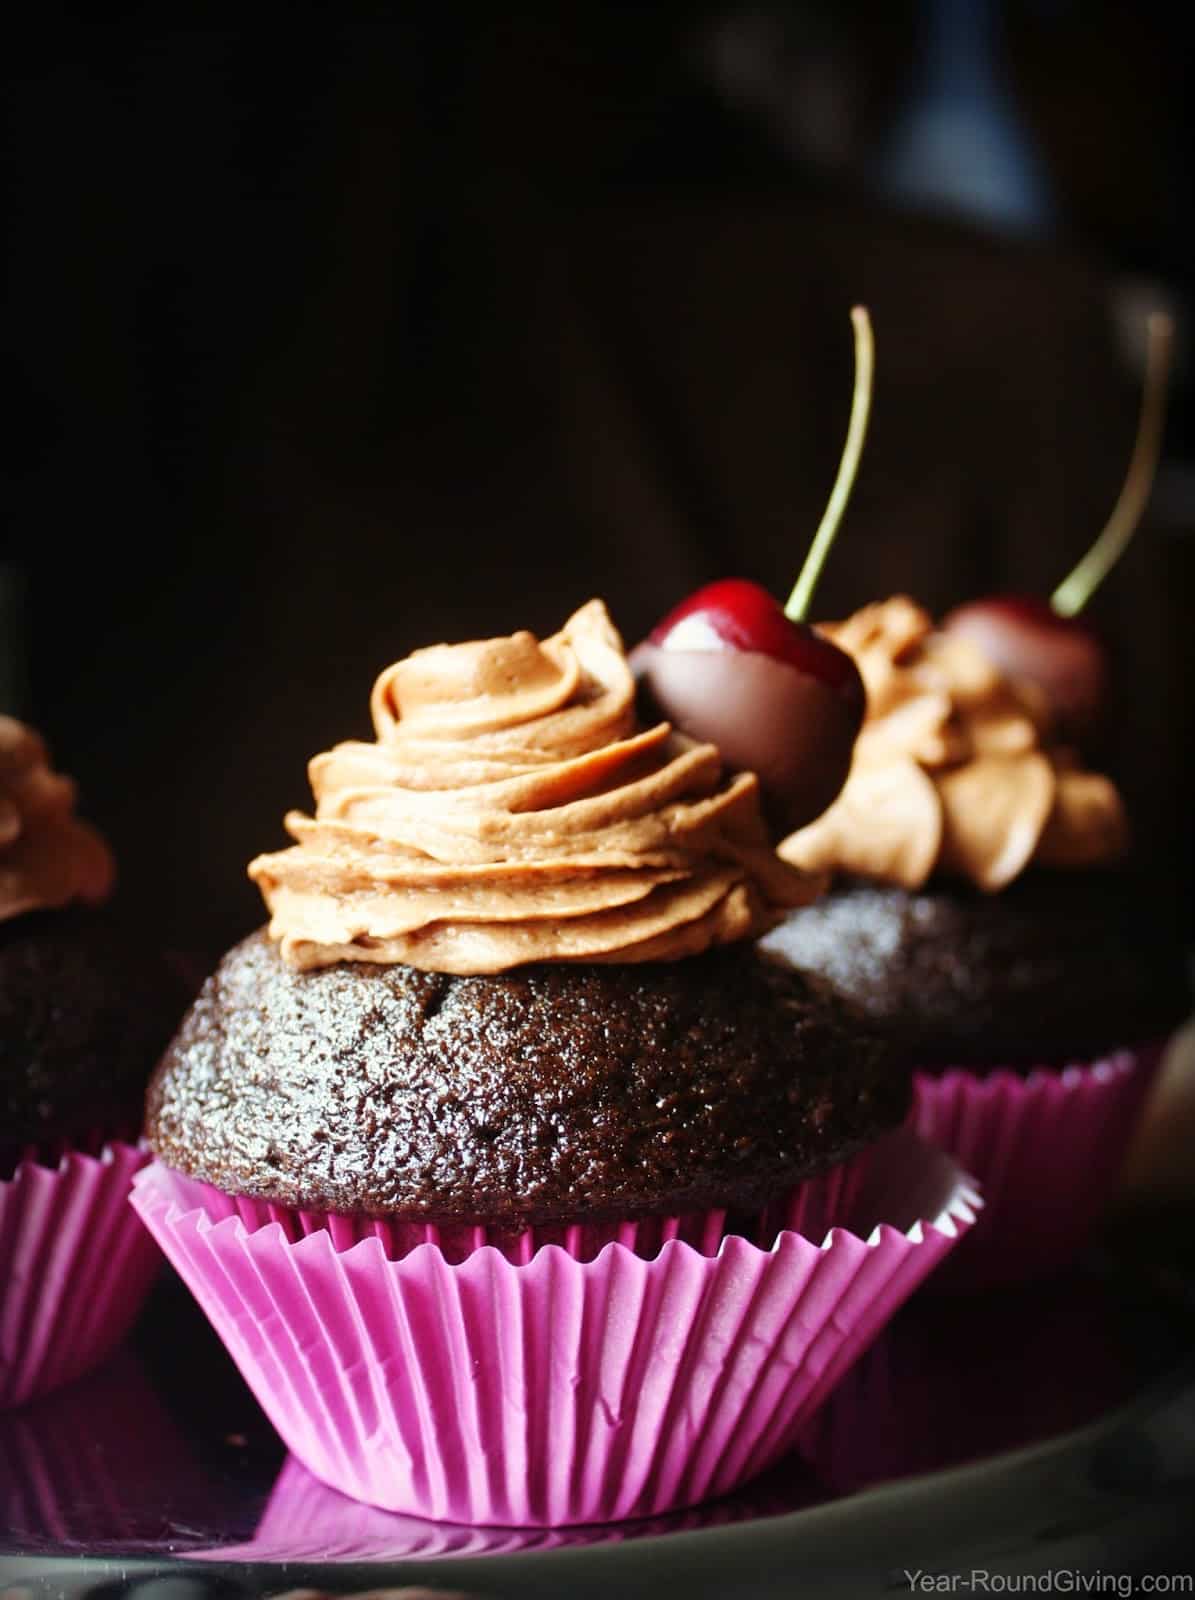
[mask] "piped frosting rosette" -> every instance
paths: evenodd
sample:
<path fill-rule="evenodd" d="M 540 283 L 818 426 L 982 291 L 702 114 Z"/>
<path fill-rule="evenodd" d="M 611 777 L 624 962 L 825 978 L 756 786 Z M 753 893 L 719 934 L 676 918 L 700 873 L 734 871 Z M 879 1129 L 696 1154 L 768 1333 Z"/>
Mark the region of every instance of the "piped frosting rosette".
<path fill-rule="evenodd" d="M 1120 796 L 1109 778 L 1083 769 L 1074 750 L 1051 741 L 1047 708 L 1031 687 L 1002 675 L 968 639 L 936 631 L 928 614 L 905 596 L 870 605 L 822 631 L 856 658 L 867 690 L 867 712 L 846 784 L 835 803 L 818 819 L 790 836 L 779 846 L 783 858 L 809 872 L 842 872 L 916 889 L 938 871 L 962 877 L 986 892 L 1000 890 L 1030 865 L 1081 867 L 1113 861 L 1125 850 L 1129 830 Z"/>
<path fill-rule="evenodd" d="M 345 960 L 396 963 L 456 974 L 489 974 L 541 960 L 627 963 L 676 959 L 766 931 L 784 910 L 811 900 L 817 884 L 776 859 L 762 819 L 755 774 L 726 774 L 717 746 L 691 741 L 664 722 L 643 730 L 636 723 L 634 681 L 619 637 L 601 603 L 593 600 L 542 643 L 527 631 L 496 639 L 422 649 L 385 670 L 374 685 L 371 707 L 377 741 L 343 743 L 311 761 L 315 817 L 292 811 L 285 820 L 295 846 L 254 860 L 249 869 L 272 913 L 270 931 L 291 967 L 310 968 Z"/>
<path fill-rule="evenodd" d="M 45 744 L 35 731 L 13 718 L 0 715 L 0 923 L 29 911 L 58 908 L 74 901 L 97 904 L 108 896 L 115 876 L 111 852 L 97 831 L 75 815 L 76 788 L 72 780 L 52 770 Z"/>

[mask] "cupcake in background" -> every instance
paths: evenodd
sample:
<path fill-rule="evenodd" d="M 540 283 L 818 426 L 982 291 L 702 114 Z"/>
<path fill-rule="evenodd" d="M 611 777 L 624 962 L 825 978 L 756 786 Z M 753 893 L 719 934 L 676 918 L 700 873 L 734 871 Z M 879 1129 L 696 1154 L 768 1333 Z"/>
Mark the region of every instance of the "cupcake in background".
<path fill-rule="evenodd" d="M 75 814 L 75 785 L 52 770 L 44 743 L 34 731 L 10 717 L 0 717 L 0 1157 L 0 1405 L 17 1405 L 84 1372 L 112 1350 L 132 1322 L 160 1258 L 127 1203 L 131 1174 L 148 1158 L 137 1146 L 144 1087 L 182 1007 L 182 985 L 163 963 L 126 945 L 103 908 L 114 884 L 113 858 L 99 834 Z"/>
<path fill-rule="evenodd" d="M 554 1525 L 658 1514 L 733 1490 L 785 1452 L 805 1417 L 970 1222 L 974 1198 L 955 1166 L 902 1130 L 910 1089 L 901 1055 L 821 987 L 760 958 L 753 940 L 812 893 L 812 882 L 776 857 L 762 820 L 755 775 L 727 772 L 717 748 L 638 721 L 632 672 L 604 606 L 592 601 L 542 644 L 529 634 L 420 651 L 381 674 L 372 696 L 375 742 L 342 744 L 311 763 L 316 814 L 286 818 L 295 846 L 252 863 L 272 921 L 227 955 L 186 1018 L 148 1092 L 146 1133 L 159 1159 L 136 1179 L 134 1203 L 206 1312 L 293 1455 L 323 1483 L 386 1509 L 465 1524 Z"/>
<path fill-rule="evenodd" d="M 824 632 L 855 657 L 867 686 L 868 710 L 847 783 L 830 809 L 781 843 L 781 856 L 804 870 L 834 873 L 834 888 L 818 904 L 798 912 L 764 942 L 776 955 L 827 977 L 916 1061 L 913 1122 L 919 1132 L 948 1148 L 985 1188 L 984 1216 L 949 1271 L 955 1282 L 1012 1279 L 1054 1269 L 1082 1244 L 1111 1191 L 1164 1042 L 1190 1007 L 1180 950 L 1152 920 L 1128 862 L 1129 827 L 1115 784 L 1083 766 L 1075 750 L 1056 739 L 1043 695 L 998 670 L 967 637 L 938 631 L 922 608 L 902 596 L 866 608 Z"/>

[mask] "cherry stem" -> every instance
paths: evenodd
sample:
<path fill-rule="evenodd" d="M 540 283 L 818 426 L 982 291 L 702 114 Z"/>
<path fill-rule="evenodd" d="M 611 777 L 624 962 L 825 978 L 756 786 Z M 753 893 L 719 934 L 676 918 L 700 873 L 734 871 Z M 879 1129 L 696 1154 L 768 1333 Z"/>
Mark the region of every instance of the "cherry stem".
<path fill-rule="evenodd" d="M 1163 312 L 1154 312 L 1148 317 L 1146 372 L 1137 434 L 1124 484 L 1108 521 L 1090 549 L 1056 589 L 1050 599 L 1051 608 L 1063 618 L 1078 615 L 1120 557 L 1135 533 L 1149 499 L 1160 455 L 1165 423 L 1167 391 L 1174 330 L 1172 318 Z"/>
<path fill-rule="evenodd" d="M 793 623 L 805 620 L 826 559 L 834 540 L 853 487 L 865 440 L 871 403 L 874 362 L 874 343 L 869 315 L 865 308 L 857 306 L 851 312 L 855 344 L 855 377 L 848 432 L 836 479 L 827 505 L 803 566 L 784 609 L 785 614 Z"/>

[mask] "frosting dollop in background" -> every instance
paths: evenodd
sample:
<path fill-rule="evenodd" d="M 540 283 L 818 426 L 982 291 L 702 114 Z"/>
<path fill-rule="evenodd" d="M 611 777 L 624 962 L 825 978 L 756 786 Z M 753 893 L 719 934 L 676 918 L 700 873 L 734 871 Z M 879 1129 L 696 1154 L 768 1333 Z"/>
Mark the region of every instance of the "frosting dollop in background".
<path fill-rule="evenodd" d="M 58 908 L 73 902 L 98 903 L 111 892 L 115 874 L 112 855 L 99 833 L 75 815 L 76 788 L 72 780 L 52 771 L 45 744 L 35 731 L 10 716 L 0 716 L 0 923 L 29 911 Z"/>
<path fill-rule="evenodd" d="M 826 625 L 821 631 L 856 658 L 867 690 L 867 711 L 847 781 L 836 802 L 819 818 L 782 841 L 780 854 L 806 871 L 840 871 L 916 889 L 938 871 L 968 879 L 983 891 L 999 891 L 1031 864 L 1078 868 L 1113 861 L 1127 848 L 1128 828 L 1121 798 L 1109 778 L 1082 769 L 1073 749 L 1051 743 L 1047 707 L 1029 686 L 1004 677 L 968 640 L 936 631 L 928 614 L 905 596 L 867 606 L 842 623 Z"/>
<path fill-rule="evenodd" d="M 395 963 L 457 974 L 495 973 L 534 961 L 642 961 L 675 959 L 768 930 L 786 910 L 811 899 L 816 885 L 776 857 L 761 816 L 757 778 L 751 773 L 726 774 L 717 747 L 688 739 L 666 723 L 638 727 L 634 683 L 621 640 L 600 601 L 592 601 L 542 643 L 530 633 L 421 650 L 383 671 L 370 699 L 376 743 L 342 743 L 309 764 L 316 816 L 293 812 L 285 819 L 294 847 L 256 858 L 248 868 L 271 912 L 270 931 L 289 965 L 305 969 L 347 960 Z"/>

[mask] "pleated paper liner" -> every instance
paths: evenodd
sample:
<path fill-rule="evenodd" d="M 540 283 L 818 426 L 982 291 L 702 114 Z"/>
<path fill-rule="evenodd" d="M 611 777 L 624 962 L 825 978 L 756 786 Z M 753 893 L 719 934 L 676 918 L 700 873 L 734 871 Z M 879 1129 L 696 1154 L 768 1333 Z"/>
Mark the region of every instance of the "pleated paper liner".
<path fill-rule="evenodd" d="M 818 1241 L 783 1229 L 768 1249 L 729 1235 L 711 1256 L 674 1237 L 648 1259 L 615 1241 L 584 1262 L 551 1243 L 518 1264 L 487 1244 L 455 1263 L 427 1242 L 392 1260 L 376 1235 L 339 1248 L 327 1227 L 292 1240 L 277 1221 L 251 1230 L 238 1215 L 211 1215 L 207 1188 L 154 1163 L 137 1176 L 132 1202 L 198 1300 L 289 1449 L 321 1482 L 370 1504 L 439 1521 L 508 1526 L 551 1526 L 657 1515 L 722 1495 L 759 1474 L 789 1448 L 800 1425 L 898 1307 L 971 1225 L 979 1201 L 957 1165 L 903 1129 L 877 1144 L 847 1214 Z"/>
<path fill-rule="evenodd" d="M 1086 1063 L 1028 1071 L 951 1069 L 941 1074 L 916 1073 L 911 1123 L 919 1134 L 951 1153 L 982 1186 L 984 1209 L 968 1241 L 935 1281 L 935 1287 L 969 1291 L 1029 1279 L 1056 1271 L 1080 1251 L 1110 1198 L 1164 1047 L 1153 1044 Z"/>
<path fill-rule="evenodd" d="M 707 1257 L 716 1254 L 723 1238 L 733 1233 L 765 1248 L 786 1228 L 820 1241 L 837 1219 L 854 1214 L 865 1191 L 877 1146 L 873 1146 L 784 1192 L 762 1212 L 746 1215 L 715 1209 L 672 1216 L 571 1224 L 550 1224 L 526 1227 L 451 1225 L 297 1210 L 251 1197 L 230 1195 L 207 1184 L 194 1187 L 211 1221 L 237 1215 L 251 1232 L 274 1222 L 292 1244 L 316 1232 L 327 1231 L 336 1250 L 345 1250 L 365 1239 L 377 1237 L 388 1260 L 399 1260 L 423 1244 L 435 1245 L 447 1262 L 460 1263 L 481 1247 L 491 1246 L 513 1264 L 526 1263 L 545 1245 L 557 1245 L 578 1262 L 594 1259 L 609 1243 L 618 1243 L 639 1256 L 652 1257 L 670 1240 L 679 1240 Z"/>
<path fill-rule="evenodd" d="M 148 1153 L 124 1140 L 109 1140 L 96 1153 L 66 1148 L 44 1160 L 42 1151 L 23 1156 L 0 1183 L 0 1406 L 14 1407 L 75 1378 L 104 1359 L 120 1342 L 138 1313 L 161 1259 L 157 1248 L 127 1203 L 133 1174 L 148 1162 Z"/>

